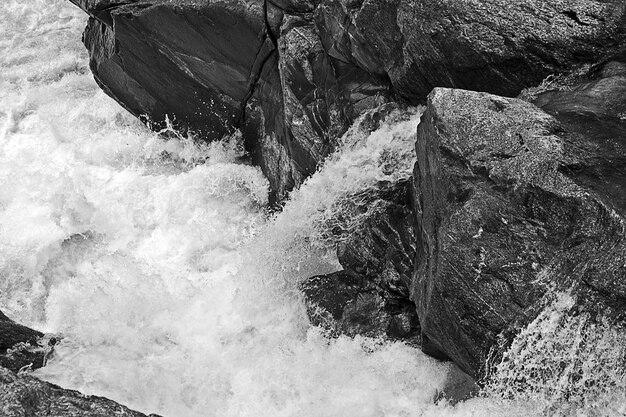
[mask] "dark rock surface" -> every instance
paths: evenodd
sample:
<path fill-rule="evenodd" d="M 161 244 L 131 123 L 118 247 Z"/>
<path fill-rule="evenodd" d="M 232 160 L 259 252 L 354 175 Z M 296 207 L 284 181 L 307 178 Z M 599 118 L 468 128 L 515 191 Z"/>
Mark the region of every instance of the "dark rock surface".
<path fill-rule="evenodd" d="M 16 323 L 0 312 L 0 366 L 7 368 L 16 373 L 25 366 L 31 369 L 36 369 L 45 365 L 46 358 L 55 342 L 50 340 L 43 340 L 44 334 L 37 331 Z"/>
<path fill-rule="evenodd" d="M 103 397 L 87 396 L 73 390 L 67 390 L 53 384 L 41 381 L 31 375 L 17 375 L 7 369 L 0 367 L 0 414 L 4 417 L 42 417 L 46 416 L 67 417 L 146 417 L 143 413 L 136 412 Z"/>
<path fill-rule="evenodd" d="M 378 190 L 368 192 L 366 196 L 353 196 L 354 200 L 361 201 L 360 209 L 371 211 L 356 231 L 350 234 L 340 244 L 338 250 L 339 261 L 345 269 L 332 274 L 312 277 L 302 285 L 312 323 L 330 330 L 332 334 L 378 336 L 418 343 L 420 334 L 418 321 L 414 303 L 409 298 L 409 289 L 412 275 L 415 244 L 412 213 L 409 207 L 410 199 L 408 181 L 395 184 L 382 184 Z"/>
<path fill-rule="evenodd" d="M 534 99 L 534 103 L 556 118 L 571 131 L 575 132 L 587 140 L 576 140 L 576 146 L 584 149 L 579 153 L 584 160 L 582 164 L 566 166 L 567 173 L 573 180 L 582 186 L 591 188 L 605 202 L 623 215 L 626 213 L 626 139 L 626 74 L 626 52 L 610 58 L 611 60 L 592 67 L 591 71 L 574 85 L 569 85 L 564 89 L 545 92 Z"/>
<path fill-rule="evenodd" d="M 456 0 L 387 0 L 383 1 L 323 0 L 234 0 L 230 2 L 181 0 L 71 0 L 92 15 L 83 37 L 90 54 L 92 71 L 101 88 L 137 116 L 148 116 L 154 129 L 164 128 L 166 115 L 182 130 L 189 130 L 210 141 L 240 128 L 253 161 L 261 166 L 272 187 L 274 200 L 278 201 L 314 171 L 355 117 L 365 110 L 394 97 L 414 103 L 421 102 L 434 86 L 458 87 L 514 96 L 523 88 L 537 84 L 550 73 L 567 71 L 574 65 L 595 62 L 612 52 L 626 39 L 626 6 L 621 0 L 525 1 L 483 0 L 460 3 Z"/>
<path fill-rule="evenodd" d="M 623 210 L 605 189 L 603 178 L 587 175 L 582 181 L 580 172 L 594 172 L 594 164 L 603 159 L 605 148 L 598 145 L 594 131 L 568 127 L 530 103 L 482 93 L 448 89 L 436 89 L 430 94 L 427 109 L 418 128 L 417 152 L 418 158 L 414 173 L 417 244 L 416 270 L 412 290 L 423 332 L 431 343 L 457 363 L 464 371 L 475 377 L 480 376 L 490 350 L 534 318 L 542 308 L 542 297 L 555 291 L 572 290 L 577 297 L 579 311 L 601 312 L 614 320 L 623 320 L 626 312 L 626 229 Z M 626 137 L 613 138 L 621 147 Z M 621 171 L 621 192 L 626 184 Z"/>

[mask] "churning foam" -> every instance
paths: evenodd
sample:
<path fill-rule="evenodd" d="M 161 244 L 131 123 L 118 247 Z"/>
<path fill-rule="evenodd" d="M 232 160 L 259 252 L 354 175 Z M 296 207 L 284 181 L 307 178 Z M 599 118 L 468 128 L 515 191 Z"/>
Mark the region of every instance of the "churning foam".
<path fill-rule="evenodd" d="M 394 113 L 387 124 L 371 134 L 355 127 L 343 138 L 340 151 L 330 157 L 323 168 L 292 194 L 282 213 L 271 216 L 265 212 L 269 185 L 258 169 L 239 163 L 242 148 L 237 136 L 201 146 L 184 137 L 166 141 L 146 129 L 99 90 L 88 71 L 86 53 L 79 39 L 87 17 L 61 0 L 3 0 L 0 7 L 0 306 L 8 315 L 27 325 L 64 335 L 53 360 L 36 375 L 62 386 L 112 398 L 135 409 L 171 416 L 496 416 L 529 415 L 532 401 L 500 400 L 499 395 L 477 398 L 455 406 L 431 401 L 446 379 L 448 367 L 403 344 L 365 338 L 329 340 L 309 325 L 296 285 L 302 278 L 339 269 L 332 240 L 325 233 L 345 201 L 382 181 L 394 182 L 409 177 L 414 162 L 413 143 L 420 110 Z"/>

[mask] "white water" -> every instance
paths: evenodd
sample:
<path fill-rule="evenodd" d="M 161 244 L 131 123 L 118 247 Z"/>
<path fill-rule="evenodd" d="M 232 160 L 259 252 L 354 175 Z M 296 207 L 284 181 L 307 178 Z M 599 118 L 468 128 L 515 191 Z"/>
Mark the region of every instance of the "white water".
<path fill-rule="evenodd" d="M 417 111 L 396 115 L 396 121 L 367 136 L 355 128 L 345 139 L 341 152 L 331 157 L 323 169 L 293 195 L 282 213 L 272 218 L 266 215 L 267 183 L 258 169 L 237 163 L 240 147 L 236 137 L 202 147 L 184 139 L 165 141 L 150 132 L 99 90 L 88 71 L 86 53 L 79 39 L 87 17 L 64 0 L 3 0 L 0 4 L 0 309 L 19 322 L 65 336 L 48 366 L 36 372 L 38 376 L 62 386 L 111 398 L 135 409 L 170 416 L 496 416 L 533 415 L 529 401 L 503 401 L 495 395 L 454 406 L 431 401 L 443 385 L 450 368 L 405 345 L 362 338 L 328 340 L 308 324 L 296 285 L 302 278 L 339 269 L 332 244 L 323 233 L 342 206 L 341 199 L 383 180 L 394 181 L 411 173 Z"/>

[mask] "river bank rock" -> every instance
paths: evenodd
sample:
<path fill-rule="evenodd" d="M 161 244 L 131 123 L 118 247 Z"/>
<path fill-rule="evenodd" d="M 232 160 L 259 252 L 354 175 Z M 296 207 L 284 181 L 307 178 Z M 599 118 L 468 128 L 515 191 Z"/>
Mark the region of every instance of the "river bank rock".
<path fill-rule="evenodd" d="M 470 91 L 438 88 L 430 94 L 427 109 L 418 128 L 417 155 L 414 177 L 417 250 L 415 274 L 411 289 L 417 308 L 422 332 L 432 345 L 474 377 L 482 377 L 488 356 L 497 357 L 497 349 L 541 312 L 545 297 L 557 291 L 572 291 L 578 301 L 577 310 L 606 315 L 614 320 L 623 320 L 626 312 L 626 225 L 622 204 L 612 196 L 626 192 L 622 162 L 625 136 L 615 136 L 611 141 L 597 138 L 594 130 L 579 129 L 580 125 L 566 125 L 528 102 Z M 614 183 L 606 185 L 602 176 L 592 176 L 598 166 L 613 167 L 619 175 Z M 621 152 L 606 160 L 606 143 L 611 143 Z M 604 122 L 610 129 L 625 124 L 620 118 Z"/>
<path fill-rule="evenodd" d="M 0 414 L 4 417 L 37 417 L 41 416 L 70 417 L 105 417 L 112 416 L 145 417 L 143 413 L 136 412 L 103 397 L 87 396 L 73 390 L 68 390 L 38 379 L 28 374 L 32 370 L 43 367 L 50 356 L 57 341 L 56 337 L 48 337 L 40 332 L 16 323 L 0 312 Z"/>
<path fill-rule="evenodd" d="M 411 0 L 362 1 L 342 0 L 238 0 L 229 2 L 181 0 L 71 0 L 92 16 L 82 38 L 90 53 L 90 67 L 102 89 L 138 117 L 143 117 L 155 129 L 163 129 L 168 118 L 178 130 L 194 132 L 200 139 L 213 140 L 240 128 L 248 151 L 270 181 L 274 201 L 280 201 L 306 178 L 336 146 L 336 141 L 361 112 L 389 100 L 400 100 L 415 104 L 423 101 L 432 88 L 438 86 L 465 88 L 512 96 L 550 74 L 567 71 L 574 65 L 595 62 L 616 49 L 626 38 L 626 5 L 619 0 L 538 1 L 479 0 L 467 2 L 430 0 L 415 2 Z"/>
<path fill-rule="evenodd" d="M 46 416 L 63 417 L 108 417 L 112 416 L 127 417 L 146 417 L 146 415 L 129 409 L 108 399 L 101 397 L 83 395 L 77 391 L 64 389 L 56 385 L 41 381 L 31 375 L 17 375 L 6 368 L 0 367 L 0 414 L 4 417 L 42 417 Z M 151 417 L 159 417 L 151 413 Z"/>

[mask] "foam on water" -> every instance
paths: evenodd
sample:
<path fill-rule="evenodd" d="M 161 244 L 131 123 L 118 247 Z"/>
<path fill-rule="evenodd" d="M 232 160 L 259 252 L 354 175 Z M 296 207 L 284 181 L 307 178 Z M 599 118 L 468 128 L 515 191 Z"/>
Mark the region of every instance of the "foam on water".
<path fill-rule="evenodd" d="M 394 113 L 387 124 L 371 134 L 356 126 L 344 137 L 340 149 L 287 203 L 282 213 L 271 216 L 266 213 L 267 183 L 257 168 L 240 164 L 241 144 L 236 136 L 208 145 L 198 145 L 183 137 L 166 141 L 146 129 L 98 89 L 87 68 L 87 57 L 79 38 L 87 17 L 61 0 L 3 0 L 0 7 L 0 307 L 16 321 L 65 336 L 48 366 L 36 372 L 40 377 L 66 387 L 108 397 L 142 411 L 174 416 L 497 416 L 529 415 L 529 401 L 511 400 L 497 393 L 453 406 L 446 403 L 433 404 L 432 399 L 443 385 L 450 368 L 403 344 L 363 338 L 328 340 L 308 323 L 297 286 L 303 278 L 339 269 L 329 226 L 353 227 L 359 219 L 336 221 L 348 201 L 383 181 L 393 182 L 409 177 L 414 160 L 413 147 L 419 109 Z"/>
<path fill-rule="evenodd" d="M 622 326 L 611 323 L 605 318 L 594 318 L 590 314 L 575 311 L 575 298 L 567 293 L 554 293 L 553 298 L 543 312 L 518 335 L 495 368 L 485 392 L 502 397 L 513 398 L 535 404 L 537 411 L 544 415 L 557 416 L 626 416 L 626 331 Z"/>

